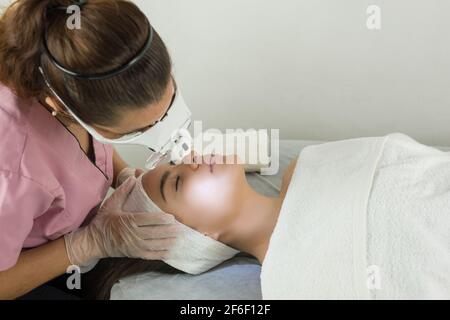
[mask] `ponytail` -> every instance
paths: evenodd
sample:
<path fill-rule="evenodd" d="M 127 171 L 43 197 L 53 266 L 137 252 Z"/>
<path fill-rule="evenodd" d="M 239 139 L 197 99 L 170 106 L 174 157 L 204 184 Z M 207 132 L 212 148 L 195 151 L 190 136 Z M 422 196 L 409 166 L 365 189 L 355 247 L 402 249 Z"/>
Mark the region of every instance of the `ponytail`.
<path fill-rule="evenodd" d="M 7 86 L 21 98 L 48 97 L 53 98 L 46 86 L 38 69 L 41 64 L 57 93 L 83 121 L 89 124 L 107 125 L 111 126 L 118 122 L 124 110 L 145 108 L 159 101 L 163 97 L 170 82 L 172 65 L 169 53 L 159 34 L 155 31 L 151 45 L 141 60 L 124 72 L 107 79 L 93 80 L 79 79 L 63 73 L 50 60 L 47 54 L 42 54 L 44 32 L 47 46 L 53 58 L 69 69 L 89 74 L 95 74 L 116 69 L 137 55 L 146 42 L 150 31 L 147 17 L 133 2 L 126 0 L 85 0 L 81 9 L 81 28 L 72 30 L 67 27 L 69 15 L 63 10 L 50 10 L 54 8 L 67 7 L 77 3 L 73 0 L 15 0 L 0 17 L 0 82 Z"/>
<path fill-rule="evenodd" d="M 55 1 L 49 0 L 17 0 L 10 6 L 6 10 L 0 19 L 0 82 L 8 86 L 15 91 L 18 96 L 27 98 L 36 95 L 43 90 L 42 85 L 37 68 L 39 61 L 41 45 L 41 41 L 45 26 L 45 12 L 48 5 Z"/>

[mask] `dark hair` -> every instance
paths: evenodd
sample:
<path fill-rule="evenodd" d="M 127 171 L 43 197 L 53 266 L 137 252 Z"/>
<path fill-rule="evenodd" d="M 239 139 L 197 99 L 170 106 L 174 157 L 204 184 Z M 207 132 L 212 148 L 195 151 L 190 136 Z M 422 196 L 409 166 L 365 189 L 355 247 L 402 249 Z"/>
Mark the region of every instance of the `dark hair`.
<path fill-rule="evenodd" d="M 82 279 L 83 283 L 83 298 L 87 299 L 106 300 L 110 298 L 111 289 L 119 280 L 128 276 L 149 272 L 157 272 L 165 274 L 177 274 L 182 272 L 168 265 L 162 261 L 156 260 L 147 260 L 124 258 L 107 258 L 99 261 L 95 268 L 91 271 L 83 275 Z"/>
<path fill-rule="evenodd" d="M 141 50 L 149 35 L 149 25 L 146 17 L 134 3 L 124 0 L 89 0 L 81 8 L 81 28 L 72 30 L 65 25 L 69 16 L 65 10 L 51 10 L 53 7 L 74 5 L 74 0 L 16 0 L 4 13 L 0 18 L 0 82 L 12 89 L 19 97 L 26 98 L 51 96 L 38 69 L 41 62 L 42 42 L 46 28 L 48 49 L 56 59 L 67 68 L 88 74 L 105 72 L 119 67 L 134 57 Z M 167 48 L 155 30 L 152 43 L 144 58 L 124 72 L 110 78 L 99 80 L 80 79 L 67 75 L 53 65 L 44 53 L 42 67 L 46 72 L 51 83 L 61 97 L 81 119 L 89 124 L 112 125 L 116 124 L 122 111 L 143 108 L 161 100 L 171 79 L 172 63 Z"/>
<path fill-rule="evenodd" d="M 82 276 L 82 297 L 86 299 L 99 300 L 106 300 L 110 299 L 111 289 L 119 280 L 126 277 L 144 273 L 153 272 L 172 275 L 177 274 L 182 274 L 183 272 L 169 265 L 162 261 L 156 260 L 148 260 L 124 258 L 107 258 L 99 261 L 94 269 Z M 241 252 L 234 257 L 241 257 L 254 258 L 249 253 Z"/>

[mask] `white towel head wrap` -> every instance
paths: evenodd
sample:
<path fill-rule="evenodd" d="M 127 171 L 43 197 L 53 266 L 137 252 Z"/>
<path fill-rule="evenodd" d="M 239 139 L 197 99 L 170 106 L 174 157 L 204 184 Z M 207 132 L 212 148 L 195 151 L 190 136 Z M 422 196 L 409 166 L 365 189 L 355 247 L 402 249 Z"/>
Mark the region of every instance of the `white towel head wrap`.
<path fill-rule="evenodd" d="M 175 268 L 190 274 L 199 274 L 208 270 L 228 259 L 232 258 L 238 251 L 195 230 L 177 221 L 181 228 L 181 232 L 176 241 L 174 247 L 170 250 L 169 257 L 163 261 Z M 136 183 L 125 202 L 123 207 L 124 211 L 133 212 L 149 212 L 150 215 L 153 212 L 163 212 L 149 197 L 143 187 L 142 182 L 142 175 L 136 179 Z"/>

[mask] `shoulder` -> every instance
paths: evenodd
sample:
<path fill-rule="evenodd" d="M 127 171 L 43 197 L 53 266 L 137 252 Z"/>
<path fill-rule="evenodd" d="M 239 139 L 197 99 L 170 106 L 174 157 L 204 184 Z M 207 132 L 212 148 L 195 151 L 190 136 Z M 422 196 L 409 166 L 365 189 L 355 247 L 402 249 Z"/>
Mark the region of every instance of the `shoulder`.
<path fill-rule="evenodd" d="M 0 151 L 0 170 L 2 170 L 16 173 L 20 173 L 20 171 L 27 144 L 29 141 L 30 133 L 29 114 L 35 104 L 33 99 L 22 99 L 18 97 L 7 87 L 0 83 Z"/>
<path fill-rule="evenodd" d="M 298 160 L 299 162 L 299 157 L 295 157 L 290 163 L 284 173 L 283 176 L 280 193 L 283 198 L 285 196 L 288 189 L 288 187 L 292 178 L 292 176 L 296 167 Z"/>
<path fill-rule="evenodd" d="M 1 83 L 0 84 L 0 112 L 4 117 L 8 117 L 9 120 L 23 125 L 26 121 L 30 108 L 33 103 L 33 99 L 24 99 L 20 98 L 8 87 Z"/>
<path fill-rule="evenodd" d="M 7 87 L 0 83 L 0 151 L 0 170 L 6 170 L 14 172 L 18 172 L 25 148 L 29 128 L 28 123 L 28 116 L 32 103 L 19 98 Z"/>
<path fill-rule="evenodd" d="M 9 269 L 15 264 L 26 239 L 29 235 L 34 226 L 35 220 L 48 210 L 56 198 L 41 185 L 30 179 L 14 173 L 0 170 L 0 184 L 1 188 L 0 207 L 0 271 Z"/>

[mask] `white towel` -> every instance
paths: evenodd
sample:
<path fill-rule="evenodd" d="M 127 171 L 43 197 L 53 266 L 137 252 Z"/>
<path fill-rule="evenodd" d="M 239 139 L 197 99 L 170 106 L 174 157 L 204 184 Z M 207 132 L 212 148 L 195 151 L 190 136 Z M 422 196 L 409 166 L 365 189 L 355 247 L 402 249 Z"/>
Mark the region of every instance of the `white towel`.
<path fill-rule="evenodd" d="M 397 134 L 390 136 L 386 143 L 375 176 L 368 208 L 368 225 L 371 231 L 368 240 L 368 265 L 379 267 L 380 289 L 370 290 L 371 299 L 450 299 L 450 154 L 421 144 L 404 135 Z"/>
<path fill-rule="evenodd" d="M 385 137 L 352 139 L 307 147 L 302 150 L 264 260 L 261 276 L 263 299 L 389 299 L 413 298 L 420 299 L 450 297 L 450 221 L 448 212 L 450 207 L 450 154 L 420 144 L 403 134 L 392 134 Z"/>
<path fill-rule="evenodd" d="M 181 232 L 176 241 L 174 247 L 170 250 L 169 257 L 163 261 L 175 268 L 190 274 L 200 274 L 231 258 L 239 252 L 238 251 L 195 230 L 183 224 L 177 222 L 180 226 Z M 163 212 L 148 196 L 142 185 L 142 175 L 136 179 L 136 183 L 124 204 L 123 209 L 128 212 L 149 212 L 150 215 L 153 212 Z"/>

